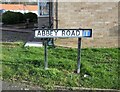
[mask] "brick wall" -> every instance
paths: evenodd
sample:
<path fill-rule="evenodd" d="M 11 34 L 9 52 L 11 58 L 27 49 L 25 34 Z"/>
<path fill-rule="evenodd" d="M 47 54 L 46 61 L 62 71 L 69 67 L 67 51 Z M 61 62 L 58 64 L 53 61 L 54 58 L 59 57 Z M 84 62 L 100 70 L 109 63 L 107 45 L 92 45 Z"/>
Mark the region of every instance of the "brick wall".
<path fill-rule="evenodd" d="M 58 20 L 59 20 L 58 24 L 59 28 L 92 28 L 93 30 L 93 37 L 89 39 L 87 38 L 82 39 L 82 47 L 118 47 L 118 3 L 116 2 L 82 2 L 76 2 L 72 3 L 64 2 L 59 2 L 58 7 Z M 65 42 L 69 45 L 73 45 L 71 43 L 71 41 L 76 41 L 77 43 L 77 39 L 71 39 L 73 38 L 69 39 L 68 42 Z M 67 41 L 67 40 L 68 39 L 62 39 L 60 44 L 64 44 L 64 40 Z"/>

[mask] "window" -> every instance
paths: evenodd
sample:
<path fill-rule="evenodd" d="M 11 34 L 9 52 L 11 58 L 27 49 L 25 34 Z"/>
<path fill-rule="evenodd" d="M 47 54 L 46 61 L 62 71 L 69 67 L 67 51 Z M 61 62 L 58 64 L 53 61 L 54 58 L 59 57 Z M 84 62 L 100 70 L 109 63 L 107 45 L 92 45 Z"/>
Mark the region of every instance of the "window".
<path fill-rule="evenodd" d="M 38 5 L 38 16 L 41 17 L 49 17 L 49 0 L 39 0 Z"/>

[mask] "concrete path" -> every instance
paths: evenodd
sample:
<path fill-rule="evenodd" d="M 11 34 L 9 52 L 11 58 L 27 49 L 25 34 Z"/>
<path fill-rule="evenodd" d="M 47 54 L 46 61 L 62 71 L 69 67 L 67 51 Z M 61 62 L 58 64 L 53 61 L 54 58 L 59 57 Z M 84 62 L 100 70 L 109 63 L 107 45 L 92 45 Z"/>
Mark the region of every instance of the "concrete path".
<path fill-rule="evenodd" d="M 1 83 L 2 85 L 2 90 L 4 91 L 8 90 L 8 91 L 12 90 L 10 91 L 15 90 L 42 90 L 42 88 L 38 86 L 32 86 L 25 84 L 21 83 L 23 84 L 19 83 L 17 83 L 7 82 L 3 81 L 5 82 L 2 81 Z"/>

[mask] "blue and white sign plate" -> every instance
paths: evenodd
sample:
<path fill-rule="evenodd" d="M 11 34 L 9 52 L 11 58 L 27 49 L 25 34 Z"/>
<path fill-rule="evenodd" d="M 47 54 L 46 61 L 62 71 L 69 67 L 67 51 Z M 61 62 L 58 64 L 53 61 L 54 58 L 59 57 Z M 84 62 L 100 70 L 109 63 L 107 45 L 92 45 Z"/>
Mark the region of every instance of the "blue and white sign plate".
<path fill-rule="evenodd" d="M 35 32 L 35 38 L 75 38 L 88 37 L 92 37 L 92 29 L 36 29 Z"/>

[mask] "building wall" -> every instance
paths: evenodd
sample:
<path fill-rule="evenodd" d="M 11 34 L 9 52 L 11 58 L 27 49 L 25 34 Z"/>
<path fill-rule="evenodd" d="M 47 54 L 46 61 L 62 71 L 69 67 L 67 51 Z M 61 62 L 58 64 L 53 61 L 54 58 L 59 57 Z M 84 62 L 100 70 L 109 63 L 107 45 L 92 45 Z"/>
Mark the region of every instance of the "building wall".
<path fill-rule="evenodd" d="M 58 28 L 89 28 L 93 29 L 93 37 L 91 38 L 83 38 L 82 41 L 82 47 L 118 47 L 118 3 L 116 2 L 72 2 L 70 3 L 66 2 L 62 3 L 64 2 L 59 2 L 58 5 Z M 75 40 L 77 43 L 77 39 L 73 39 L 72 38 L 68 40 L 74 41 Z M 61 40 L 61 45 L 63 40 L 63 44 L 64 43 L 64 39 Z M 70 45 L 72 45 L 71 43 Z M 69 43 L 68 44 L 69 46 Z"/>
<path fill-rule="evenodd" d="M 1 8 L 0 6 L 0 9 L 4 9 L 6 11 L 11 11 L 25 13 L 32 12 L 37 14 L 38 16 L 38 6 L 36 5 L 31 5 L 17 4 L 0 4 Z"/>
<path fill-rule="evenodd" d="M 42 28 L 42 26 L 48 27 L 49 25 L 49 17 L 38 17 L 38 28 Z"/>

